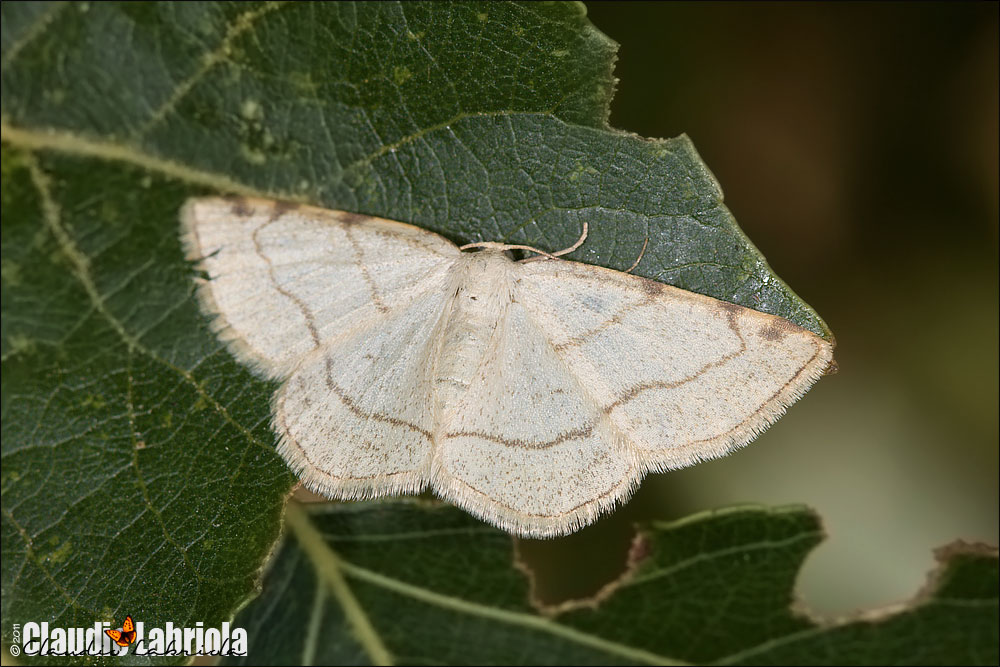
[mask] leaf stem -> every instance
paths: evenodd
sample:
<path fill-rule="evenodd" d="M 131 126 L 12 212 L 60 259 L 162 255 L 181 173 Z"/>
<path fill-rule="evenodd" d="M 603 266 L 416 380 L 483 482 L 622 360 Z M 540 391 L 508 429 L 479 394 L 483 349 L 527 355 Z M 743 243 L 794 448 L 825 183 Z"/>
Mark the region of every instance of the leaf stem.
<path fill-rule="evenodd" d="M 343 610 L 345 616 L 355 636 L 375 665 L 393 665 L 393 657 L 384 644 L 344 577 L 339 557 L 327 544 L 321 534 L 313 525 L 310 518 L 303 508 L 297 502 L 289 502 L 286 508 L 285 517 L 286 524 L 315 566 L 318 576 L 327 586 Z"/>
<path fill-rule="evenodd" d="M 391 659 L 347 584 L 346 579 L 361 581 L 431 606 L 476 618 L 488 619 L 504 624 L 547 634 L 578 645 L 598 650 L 616 658 L 622 658 L 630 664 L 682 665 L 686 663 L 639 648 L 622 644 L 557 622 L 547 617 L 490 606 L 446 595 L 401 581 L 356 565 L 339 557 L 324 537 L 315 527 L 307 511 L 298 503 L 290 502 L 286 510 L 286 523 L 319 574 L 327 582 L 354 628 L 355 634 L 368 651 L 369 645 L 366 641 L 368 637 Z M 373 649 L 368 653 L 374 657 Z"/>

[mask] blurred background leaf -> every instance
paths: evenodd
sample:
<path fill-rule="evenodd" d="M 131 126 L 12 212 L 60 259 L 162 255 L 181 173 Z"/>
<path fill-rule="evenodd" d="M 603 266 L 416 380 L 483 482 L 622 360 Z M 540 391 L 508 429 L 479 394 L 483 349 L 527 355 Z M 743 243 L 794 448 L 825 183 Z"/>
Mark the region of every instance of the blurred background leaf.
<path fill-rule="evenodd" d="M 823 315 L 837 336 L 840 373 L 821 382 L 776 425 L 740 454 L 650 479 L 620 517 L 577 539 L 588 544 L 613 543 L 620 554 L 627 546 L 629 520 L 684 516 L 693 511 L 737 502 L 806 503 L 822 516 L 831 537 L 806 562 L 798 587 L 809 607 L 836 614 L 908 598 L 934 564 L 932 548 L 957 538 L 998 543 L 998 420 L 1000 291 L 998 277 L 998 13 L 995 5 L 971 3 L 863 4 L 588 2 L 589 18 L 620 45 L 615 71 L 620 80 L 612 106 L 611 123 L 648 137 L 688 133 L 726 190 L 726 203 L 777 272 Z M 578 585 L 567 576 L 553 595 Z"/>
<path fill-rule="evenodd" d="M 793 586 L 803 559 L 823 537 L 817 516 L 799 507 L 768 509 L 745 507 L 698 515 L 673 523 L 654 522 L 634 536 L 624 571 L 591 598 L 548 608 L 533 605 L 532 579 L 525 575 L 516 540 L 452 507 L 400 502 L 327 506 L 307 514 L 293 505 L 286 516 L 291 535 L 270 567 L 261 597 L 234 620 L 252 636 L 249 657 L 231 662 L 250 664 L 369 664 L 387 655 L 399 664 L 741 664 L 994 664 L 998 657 L 998 565 L 995 549 L 958 544 L 940 553 L 941 565 L 921 595 L 909 604 L 832 623 L 819 623 L 790 608 Z M 344 612 L 343 593 L 330 583 L 344 577 L 363 617 Z"/>

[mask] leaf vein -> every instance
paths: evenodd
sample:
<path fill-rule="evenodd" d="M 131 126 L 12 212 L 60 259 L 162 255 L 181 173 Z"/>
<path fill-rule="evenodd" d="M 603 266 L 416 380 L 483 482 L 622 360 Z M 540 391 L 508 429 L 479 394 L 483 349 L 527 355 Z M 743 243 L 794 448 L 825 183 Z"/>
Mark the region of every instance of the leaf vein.
<path fill-rule="evenodd" d="M 0 66 L 7 68 L 17 57 L 22 50 L 36 38 L 43 33 L 46 27 L 71 3 L 67 2 L 53 2 L 49 8 L 40 16 L 35 21 L 7 51 L 0 62 Z"/>
<path fill-rule="evenodd" d="M 285 5 L 285 0 L 269 2 L 260 7 L 249 10 L 237 16 L 227 28 L 226 33 L 218 45 L 203 55 L 199 66 L 194 73 L 178 85 L 168 99 L 152 113 L 148 121 L 130 137 L 137 142 L 148 135 L 190 92 L 199 81 L 216 66 L 227 59 L 232 42 L 252 27 L 257 19 Z"/>

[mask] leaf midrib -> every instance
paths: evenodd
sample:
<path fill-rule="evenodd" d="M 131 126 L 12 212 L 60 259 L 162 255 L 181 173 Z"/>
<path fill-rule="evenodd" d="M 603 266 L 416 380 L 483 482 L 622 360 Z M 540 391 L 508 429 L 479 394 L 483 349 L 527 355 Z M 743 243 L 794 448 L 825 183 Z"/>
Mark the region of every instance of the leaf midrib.
<path fill-rule="evenodd" d="M 285 512 L 295 515 L 295 521 L 286 523 L 299 541 L 304 539 L 311 543 L 311 549 L 304 550 L 321 579 L 323 570 L 331 563 L 348 578 L 374 585 L 384 590 L 448 610 L 543 632 L 620 657 L 645 664 L 690 664 L 669 657 L 602 638 L 559 623 L 547 617 L 497 608 L 439 593 L 368 569 L 343 559 L 315 527 L 309 514 L 293 501 Z M 823 531 L 809 530 L 781 540 L 766 539 L 736 547 L 701 553 L 666 568 L 652 571 L 647 577 L 620 582 L 620 586 L 638 585 L 710 560 L 756 549 L 780 549 L 803 540 L 815 540 Z M 724 664 L 741 660 L 779 645 L 799 641 L 857 619 L 849 619 L 841 623 L 820 623 L 812 627 L 781 637 L 774 638 L 713 661 Z M 740 506 L 718 512 L 698 514 L 726 515 L 742 513 L 757 507 Z M 673 530 L 688 523 L 683 521 L 658 524 L 659 530 Z M 769 510 L 779 514 L 796 508 L 788 507 Z M 374 632 L 374 628 L 368 624 L 367 632 Z M 358 603 L 351 593 L 353 604 Z M 324 553 L 317 555 L 319 548 Z M 354 539 L 363 537 L 355 534 Z"/>
<path fill-rule="evenodd" d="M 386 576 L 341 559 L 340 566 L 348 576 L 413 599 L 453 611 L 544 632 L 610 654 L 651 665 L 684 665 L 688 663 L 599 637 L 553 621 L 543 616 L 505 610 L 445 595 Z"/>
<path fill-rule="evenodd" d="M 50 127 L 21 127 L 4 117 L 0 123 L 3 143 L 28 150 L 46 150 L 78 156 L 125 163 L 172 178 L 185 183 L 211 188 L 223 192 L 263 198 L 269 198 L 311 204 L 315 202 L 299 193 L 274 189 L 260 189 L 232 179 L 224 174 L 199 169 L 180 162 L 160 157 L 133 144 L 89 138 L 78 132 Z M 391 143 L 383 145 L 344 166 L 339 180 L 343 180 L 344 176 L 370 164 L 382 157 L 420 140 L 429 134 L 446 129 L 466 119 L 528 116 L 552 118 L 562 123 L 550 110 L 532 111 L 499 110 L 479 112 L 461 112 L 447 119 L 412 132 Z"/>
<path fill-rule="evenodd" d="M 310 515 L 296 503 L 291 502 L 286 509 L 286 523 L 311 561 L 321 580 L 332 575 L 339 577 L 343 575 L 419 601 L 452 611 L 539 631 L 622 658 L 643 664 L 662 665 L 677 665 L 688 664 L 678 660 L 602 638 L 556 622 L 543 616 L 497 608 L 439 593 L 366 569 L 343 559 L 329 544 L 313 523 Z M 366 617 L 362 620 L 354 619 L 356 631 L 360 623 L 362 632 L 358 633 L 363 645 L 368 641 L 384 646 Z M 349 607 L 359 604 L 351 592 Z M 341 594 L 335 588 L 332 593 L 339 598 Z M 330 573 L 331 568 L 338 571 Z"/>

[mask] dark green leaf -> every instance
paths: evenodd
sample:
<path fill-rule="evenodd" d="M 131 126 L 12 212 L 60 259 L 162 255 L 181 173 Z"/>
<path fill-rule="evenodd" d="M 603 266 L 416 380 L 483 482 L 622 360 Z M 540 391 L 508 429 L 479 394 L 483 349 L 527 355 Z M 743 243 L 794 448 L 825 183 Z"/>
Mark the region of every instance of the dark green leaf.
<path fill-rule="evenodd" d="M 654 142 L 605 128 L 615 45 L 589 25 L 579 4 L 408 5 L 395 4 L 165 3 L 137 5 L 60 5 L 37 14 L 18 7 L 5 14 L 4 133 L 10 144 L 132 163 L 191 184 L 302 200 L 416 223 L 460 241 L 499 240 L 528 243 L 553 250 L 570 245 L 588 220 L 593 236 L 573 258 L 616 268 L 629 267 L 648 238 L 650 243 L 636 273 L 782 316 L 828 337 L 824 323 L 773 274 L 722 205 L 719 187 L 686 138 Z"/>
<path fill-rule="evenodd" d="M 252 377 L 219 346 L 192 300 L 192 280 L 177 239 L 177 210 L 190 195 L 226 191 L 294 199 L 417 223 L 459 241 L 510 240 L 556 250 L 574 242 L 585 220 L 593 232 L 575 259 L 618 268 L 626 268 L 650 242 L 636 273 L 774 313 L 828 336 L 824 323 L 772 273 L 723 207 L 718 187 L 686 138 L 653 142 L 606 128 L 615 45 L 591 27 L 577 4 L 3 3 L 2 8 L 3 251 L 2 336 L 3 638 L 9 642 L 11 623 L 35 619 L 73 627 L 133 614 L 148 622 L 222 621 L 251 593 L 256 573 L 278 533 L 278 515 L 293 480 L 273 450 L 267 415 L 271 386 Z"/>
<path fill-rule="evenodd" d="M 834 622 L 821 622 L 791 608 L 794 583 L 803 560 L 823 537 L 817 517 L 803 509 L 734 508 L 643 528 L 633 542 L 625 573 L 592 599 L 546 609 L 531 606 L 531 583 L 519 564 L 516 542 L 502 532 L 484 526 L 454 508 L 402 503 L 332 505 L 307 515 L 293 505 L 287 514 L 291 535 L 267 575 L 262 596 L 235 619 L 250 632 L 252 661 L 273 664 L 354 664 L 371 661 L 371 653 L 384 650 L 399 664 L 665 664 L 680 662 L 731 664 L 996 664 L 998 657 L 998 565 L 996 550 L 959 544 L 938 553 L 941 564 L 929 587 L 908 605 Z M 342 594 L 329 585 L 335 577 L 343 577 L 366 615 L 362 618 L 343 613 Z"/>

